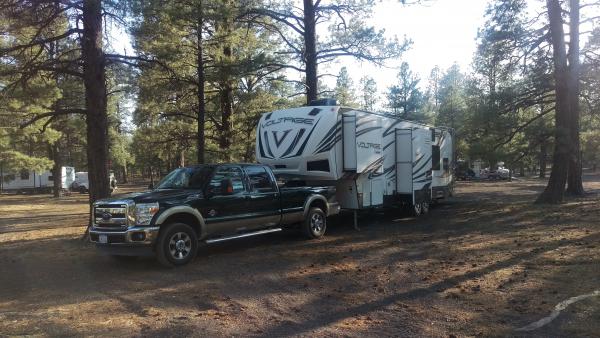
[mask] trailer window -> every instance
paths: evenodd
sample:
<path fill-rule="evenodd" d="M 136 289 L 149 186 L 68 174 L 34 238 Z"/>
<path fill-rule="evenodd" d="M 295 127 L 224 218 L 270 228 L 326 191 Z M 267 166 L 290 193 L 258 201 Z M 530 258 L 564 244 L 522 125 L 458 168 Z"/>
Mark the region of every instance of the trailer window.
<path fill-rule="evenodd" d="M 440 170 L 440 146 L 434 145 L 432 147 L 432 170 Z"/>
<path fill-rule="evenodd" d="M 253 191 L 262 192 L 274 192 L 275 190 L 270 176 L 264 167 L 250 166 L 245 168 L 247 174 L 250 182 L 251 188 Z"/>
<path fill-rule="evenodd" d="M 27 170 L 21 170 L 20 175 L 20 179 L 23 180 L 29 180 L 29 171 Z"/>

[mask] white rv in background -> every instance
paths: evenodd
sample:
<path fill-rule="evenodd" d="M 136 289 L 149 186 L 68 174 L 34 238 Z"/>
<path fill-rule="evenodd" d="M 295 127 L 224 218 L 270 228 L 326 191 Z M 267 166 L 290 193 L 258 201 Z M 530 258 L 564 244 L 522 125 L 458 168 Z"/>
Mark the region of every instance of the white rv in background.
<path fill-rule="evenodd" d="M 14 173 L 3 173 L 0 184 L 3 192 L 30 193 L 48 193 L 52 192 L 53 186 L 53 174 L 49 171 L 39 173 L 29 170 L 24 170 Z M 61 167 L 61 189 L 68 190 L 75 179 L 75 167 Z"/>
<path fill-rule="evenodd" d="M 81 194 L 89 192 L 89 181 L 88 172 L 75 172 L 75 179 L 70 188 L 75 191 L 79 191 Z M 109 174 L 109 180 L 111 194 L 117 187 L 117 182 L 115 177 L 114 172 L 110 171 Z"/>
<path fill-rule="evenodd" d="M 451 194 L 453 182 L 453 132 L 445 128 L 437 128 L 397 118 L 391 115 L 380 114 L 331 105 L 316 105 L 276 111 L 262 115 L 257 128 L 256 154 L 259 163 L 271 165 L 278 177 L 301 180 L 310 185 L 315 184 L 335 185 L 337 189 L 337 198 L 342 208 L 354 210 L 376 207 L 406 205 L 417 215 L 428 211 L 431 203 Z"/>

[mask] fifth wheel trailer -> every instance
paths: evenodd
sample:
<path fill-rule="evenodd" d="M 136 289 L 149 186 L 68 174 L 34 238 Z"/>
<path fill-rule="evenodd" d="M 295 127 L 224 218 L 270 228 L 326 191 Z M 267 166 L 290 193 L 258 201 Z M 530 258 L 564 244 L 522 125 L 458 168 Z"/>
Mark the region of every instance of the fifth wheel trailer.
<path fill-rule="evenodd" d="M 400 119 L 392 115 L 374 113 L 333 105 L 314 105 L 276 111 L 264 114 L 260 119 L 257 129 L 256 155 L 259 163 L 271 165 L 278 176 L 302 181 L 309 185 L 318 184 L 334 184 L 337 189 L 337 198 L 342 208 L 356 210 L 366 208 L 403 205 L 410 206 L 416 215 L 427 212 L 431 203 L 451 195 L 453 182 L 453 133 L 451 129 L 426 125 Z"/>
<path fill-rule="evenodd" d="M 13 173 L 3 173 L 1 179 L 0 177 L 2 191 L 7 192 L 12 192 L 23 193 L 27 192 L 42 193 L 48 193 L 52 191 L 53 187 L 53 176 L 51 172 L 47 171 L 39 173 L 31 170 L 23 170 Z M 65 167 L 61 167 L 61 189 L 68 190 L 75 179 L 75 168 L 73 167 L 63 166 Z"/>

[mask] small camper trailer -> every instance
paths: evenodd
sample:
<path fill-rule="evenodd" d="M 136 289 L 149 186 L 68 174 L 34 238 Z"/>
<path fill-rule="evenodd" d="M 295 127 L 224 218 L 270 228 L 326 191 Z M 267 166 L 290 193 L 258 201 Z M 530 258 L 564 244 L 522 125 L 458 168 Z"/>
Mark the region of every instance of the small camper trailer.
<path fill-rule="evenodd" d="M 331 184 L 337 187 L 337 198 L 342 208 L 356 210 L 365 208 L 402 205 L 410 206 L 416 215 L 428 211 L 431 202 L 451 195 L 453 182 L 454 142 L 452 129 L 439 128 L 400 119 L 391 115 L 374 113 L 337 106 L 323 104 L 269 112 L 261 117 L 257 130 L 256 154 L 259 163 L 271 165 L 276 175 L 292 180 L 301 180 L 307 184 Z"/>
<path fill-rule="evenodd" d="M 39 173 L 31 170 L 23 170 L 13 173 L 3 173 L 1 181 L 2 186 L 1 187 L 3 192 L 30 193 L 50 193 L 53 188 L 53 176 L 51 172 L 47 171 Z M 72 167 L 61 167 L 61 189 L 68 190 L 75 179 L 75 169 Z"/>

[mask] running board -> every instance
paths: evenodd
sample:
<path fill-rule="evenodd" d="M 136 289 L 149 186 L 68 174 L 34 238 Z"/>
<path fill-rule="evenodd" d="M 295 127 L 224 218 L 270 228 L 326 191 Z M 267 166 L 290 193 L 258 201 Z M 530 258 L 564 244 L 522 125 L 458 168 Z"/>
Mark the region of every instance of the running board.
<path fill-rule="evenodd" d="M 254 232 L 253 232 L 236 235 L 218 238 L 206 240 L 205 242 L 208 244 L 216 243 L 230 240 L 237 239 L 254 236 L 277 232 L 282 231 L 282 228 L 275 228 L 271 229 L 262 230 Z"/>

